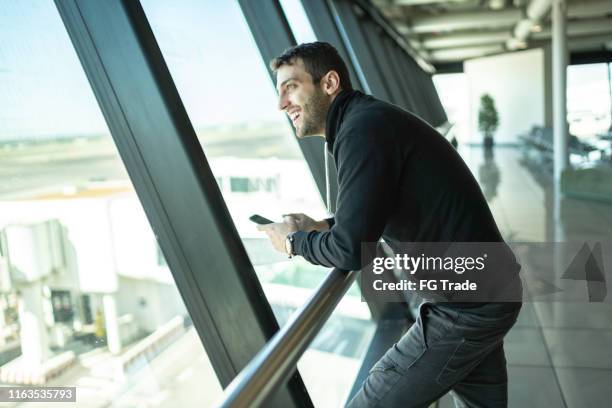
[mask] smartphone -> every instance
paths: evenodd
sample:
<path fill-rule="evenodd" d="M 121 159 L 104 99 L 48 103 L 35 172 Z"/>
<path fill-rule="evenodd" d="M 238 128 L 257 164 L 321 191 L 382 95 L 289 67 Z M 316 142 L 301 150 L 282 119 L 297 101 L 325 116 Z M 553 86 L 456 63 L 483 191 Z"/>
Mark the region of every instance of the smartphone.
<path fill-rule="evenodd" d="M 259 215 L 256 214 L 251 216 L 248 219 L 255 223 L 261 225 L 270 224 L 274 222 L 272 221 Z"/>

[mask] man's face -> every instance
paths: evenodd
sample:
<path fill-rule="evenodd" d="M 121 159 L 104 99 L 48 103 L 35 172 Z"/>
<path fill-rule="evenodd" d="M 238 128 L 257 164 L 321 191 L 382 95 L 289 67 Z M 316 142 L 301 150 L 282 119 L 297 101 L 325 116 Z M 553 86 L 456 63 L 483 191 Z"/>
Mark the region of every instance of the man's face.
<path fill-rule="evenodd" d="M 297 59 L 290 65 L 283 65 L 277 71 L 277 87 L 279 94 L 279 109 L 287 113 L 296 130 L 296 135 L 300 138 L 317 135 L 323 135 L 325 130 L 325 123 L 328 110 L 331 103 L 331 97 L 323 91 L 320 84 L 314 84 L 311 75 L 307 73 L 301 60 Z"/>

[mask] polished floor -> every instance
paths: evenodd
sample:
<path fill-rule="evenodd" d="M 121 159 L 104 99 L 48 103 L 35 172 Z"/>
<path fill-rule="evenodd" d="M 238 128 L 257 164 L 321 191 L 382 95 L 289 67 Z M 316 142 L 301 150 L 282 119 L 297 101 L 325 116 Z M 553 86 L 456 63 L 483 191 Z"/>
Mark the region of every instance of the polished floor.
<path fill-rule="evenodd" d="M 609 303 L 567 302 L 525 302 L 518 321 L 506 338 L 505 345 L 509 369 L 509 407 L 612 407 L 612 309 L 611 296 L 605 299 Z M 607 204 L 568 198 L 555 199 L 552 179 L 545 163 L 526 155 L 518 148 L 497 148 L 492 157 L 478 147 L 462 147 L 460 152 L 480 183 L 501 230 L 508 241 L 559 242 L 612 241 L 612 204 Z M 440 402 L 440 407 L 453 407 L 452 398 L 448 395 Z"/>

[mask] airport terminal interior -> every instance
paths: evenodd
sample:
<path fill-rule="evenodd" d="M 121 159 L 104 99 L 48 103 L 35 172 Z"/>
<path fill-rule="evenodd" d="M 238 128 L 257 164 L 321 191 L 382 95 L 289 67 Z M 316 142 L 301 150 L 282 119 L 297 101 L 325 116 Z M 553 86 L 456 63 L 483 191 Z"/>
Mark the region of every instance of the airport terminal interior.
<path fill-rule="evenodd" d="M 392 303 L 362 299 L 357 271 L 332 270 L 278 253 L 248 217 L 256 213 L 279 222 L 283 214 L 300 212 L 321 220 L 334 212 L 337 189 L 333 159 L 326 161 L 322 138 L 297 139 L 285 114 L 278 110 L 278 95 L 268 61 L 292 45 L 323 40 L 335 46 L 346 62 L 355 88 L 416 114 L 438 130 L 459 153 L 478 182 L 506 242 L 587 248 L 603 273 L 600 279 L 575 278 L 542 283 L 523 276 L 526 295 L 518 321 L 505 338 L 510 407 L 606 407 L 612 405 L 612 303 L 605 284 L 612 264 L 612 0 L 244 0 L 4 0 L 0 2 L 0 386 L 76 387 L 76 402 L 53 403 L 58 407 L 343 407 L 358 390 L 375 361 L 414 323 L 415 297 Z M 39 402 L 0 402 L 1 407 L 38 407 Z M 455 407 L 451 392 L 431 406 Z M 325 166 L 330 166 L 331 187 L 326 187 Z"/>

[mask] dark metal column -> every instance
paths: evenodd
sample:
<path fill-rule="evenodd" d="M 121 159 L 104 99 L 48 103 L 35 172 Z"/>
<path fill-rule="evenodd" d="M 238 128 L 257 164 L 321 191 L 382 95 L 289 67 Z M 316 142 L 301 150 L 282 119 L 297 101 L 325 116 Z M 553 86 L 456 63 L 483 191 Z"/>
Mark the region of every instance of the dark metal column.
<path fill-rule="evenodd" d="M 347 40 L 351 42 L 351 47 L 367 81 L 371 94 L 379 99 L 393 103 L 393 97 L 387 88 L 386 81 L 382 73 L 377 66 L 375 58 L 372 54 L 368 45 L 368 41 L 361 28 L 362 22 L 357 14 L 361 9 L 358 5 L 348 1 L 342 0 L 330 0 L 329 4 L 336 21 L 341 25 L 342 29 L 346 34 Z"/>
<path fill-rule="evenodd" d="M 374 62 L 384 81 L 389 94 L 392 98 L 391 102 L 403 108 L 408 108 L 406 102 L 401 93 L 400 85 L 398 84 L 399 78 L 392 70 L 390 63 L 386 58 L 384 46 L 385 34 L 381 27 L 377 26 L 376 23 L 364 16 L 362 20 L 361 28 L 371 54 L 374 58 Z"/>
<path fill-rule="evenodd" d="M 401 51 L 391 39 L 385 36 L 383 39 L 383 43 L 385 55 L 385 59 L 393 72 L 393 77 L 396 78 L 397 83 L 396 83 L 401 93 L 405 108 L 414 113 L 418 114 L 416 110 L 417 107 L 412 95 L 410 86 L 408 73 L 400 68 L 398 64 L 397 53 Z"/>

